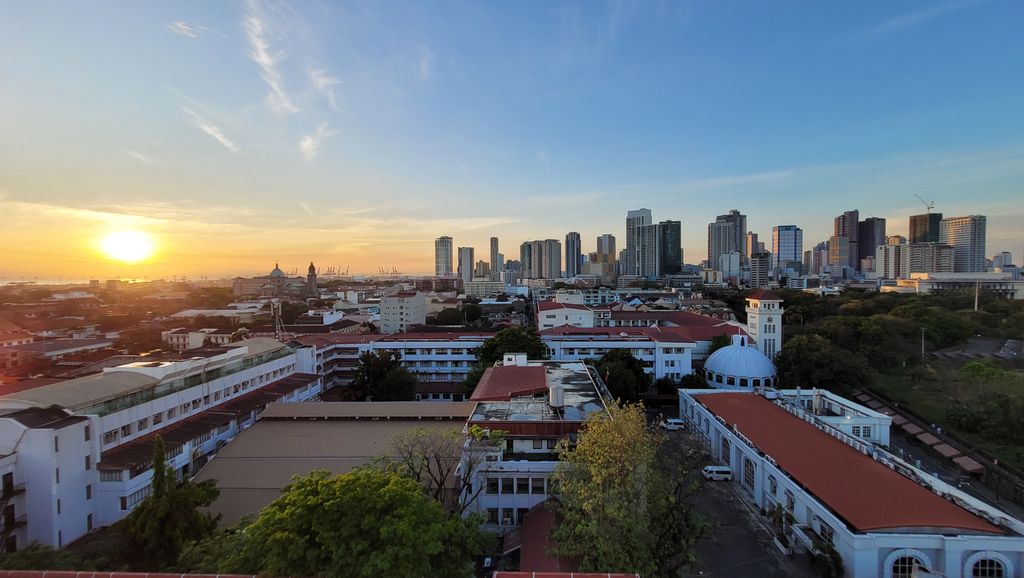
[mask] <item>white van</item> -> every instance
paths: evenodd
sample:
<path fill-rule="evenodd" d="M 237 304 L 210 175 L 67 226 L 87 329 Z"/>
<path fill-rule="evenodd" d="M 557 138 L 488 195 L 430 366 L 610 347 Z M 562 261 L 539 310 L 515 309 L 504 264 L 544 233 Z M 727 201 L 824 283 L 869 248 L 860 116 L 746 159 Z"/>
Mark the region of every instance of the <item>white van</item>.
<path fill-rule="evenodd" d="M 702 474 L 705 479 L 715 481 L 725 481 L 732 480 L 733 476 L 730 468 L 726 466 L 720 466 L 710 465 L 704 467 L 702 470 Z"/>
<path fill-rule="evenodd" d="M 667 431 L 672 431 L 685 430 L 687 427 L 687 421 L 684 419 L 671 418 L 663 420 L 660 424 L 661 428 Z"/>

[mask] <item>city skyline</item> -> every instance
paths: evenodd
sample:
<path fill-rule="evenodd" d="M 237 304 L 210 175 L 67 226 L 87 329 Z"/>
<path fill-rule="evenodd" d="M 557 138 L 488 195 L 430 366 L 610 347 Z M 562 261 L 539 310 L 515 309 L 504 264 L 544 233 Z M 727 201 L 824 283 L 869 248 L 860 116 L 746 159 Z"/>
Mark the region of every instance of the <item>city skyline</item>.
<path fill-rule="evenodd" d="M 0 208 L 8 218 L 0 242 L 7 249 L 0 271 L 6 282 L 39 279 L 218 277 L 267 273 L 277 260 L 286 270 L 316 264 L 372 274 L 382 266 L 412 274 L 432 272 L 430 244 L 444 234 L 485 256 L 492 235 L 511 248 L 529 239 L 558 239 L 579 231 L 584 255 L 593 251 L 596 236 L 611 232 L 624 247 L 623 214 L 640 206 L 681 223 L 683 254 L 693 263 L 706 250 L 706 225 L 734 207 L 749 217 L 747 228 L 766 240 L 776 224 L 801 226 L 806 248 L 829 238 L 834 215 L 852 208 L 887 220 L 887 234 L 908 235 L 908 216 L 925 212 L 919 194 L 945 216 L 987 215 L 987 256 L 1024 250 L 1016 225 L 1024 216 L 1020 183 L 1024 181 L 1024 121 L 1016 112 L 1024 84 L 1013 71 L 1024 49 L 1012 26 L 1024 9 L 1016 3 L 991 1 L 860 5 L 819 7 L 569 4 L 539 12 L 520 6 L 447 6 L 428 13 L 415 5 L 379 5 L 368 9 L 318 4 L 153 5 L 127 10 L 36 3 L 13 5 L 0 25 L 0 59 L 7 89 L 0 94 Z M 131 266 L 116 260 L 101 245 L 112 233 L 147 233 L 154 241 L 153 257 Z"/>

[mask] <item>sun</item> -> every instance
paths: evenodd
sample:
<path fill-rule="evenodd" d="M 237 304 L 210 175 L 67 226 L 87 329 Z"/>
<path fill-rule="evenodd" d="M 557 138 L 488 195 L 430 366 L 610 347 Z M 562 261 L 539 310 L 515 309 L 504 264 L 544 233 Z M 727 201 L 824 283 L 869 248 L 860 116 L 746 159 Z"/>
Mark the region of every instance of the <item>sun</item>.
<path fill-rule="evenodd" d="M 153 254 L 155 247 L 152 237 L 145 233 L 132 230 L 124 230 L 110 233 L 100 241 L 100 246 L 104 254 L 113 259 L 126 263 L 137 263 L 145 260 Z"/>

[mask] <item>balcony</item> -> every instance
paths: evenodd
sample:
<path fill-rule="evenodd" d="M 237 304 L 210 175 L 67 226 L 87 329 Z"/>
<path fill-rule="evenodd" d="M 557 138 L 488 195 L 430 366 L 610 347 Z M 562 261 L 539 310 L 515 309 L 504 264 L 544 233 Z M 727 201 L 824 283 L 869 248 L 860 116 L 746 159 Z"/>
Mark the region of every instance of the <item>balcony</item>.
<path fill-rule="evenodd" d="M 22 515 L 13 517 L 9 516 L 3 516 L 3 527 L 2 532 L 5 533 L 9 532 L 19 527 L 27 525 L 27 514 L 22 514 Z"/>
<path fill-rule="evenodd" d="M 24 493 L 26 489 L 26 484 L 24 482 L 17 484 L 5 485 L 2 490 L 2 495 L 0 495 L 0 499 L 7 500 L 11 498 L 20 494 Z"/>

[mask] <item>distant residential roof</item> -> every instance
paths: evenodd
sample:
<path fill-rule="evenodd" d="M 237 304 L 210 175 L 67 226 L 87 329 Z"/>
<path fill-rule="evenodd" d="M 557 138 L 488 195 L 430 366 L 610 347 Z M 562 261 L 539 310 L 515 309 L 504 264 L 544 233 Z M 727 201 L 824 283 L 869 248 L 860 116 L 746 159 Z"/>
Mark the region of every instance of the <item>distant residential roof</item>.
<path fill-rule="evenodd" d="M 96 326 L 98 322 L 88 321 L 80 318 L 70 317 L 61 317 L 57 318 L 33 319 L 25 319 L 19 323 L 27 330 L 34 332 L 50 331 L 66 329 L 72 329 Z"/>
<path fill-rule="evenodd" d="M 85 350 L 100 349 L 109 347 L 114 344 L 114 340 L 106 338 L 88 338 L 78 339 L 71 338 L 67 339 L 59 339 L 39 341 L 24 344 L 9 346 L 3 349 L 8 349 L 36 353 L 46 356 L 53 356 Z"/>
<path fill-rule="evenodd" d="M 544 366 L 536 365 L 532 366 L 494 366 L 486 369 L 471 397 L 471 401 L 495 401 L 508 400 L 519 395 L 534 395 L 547 392 L 546 370 Z"/>
<path fill-rule="evenodd" d="M 310 402 L 308 403 L 277 403 L 269 405 L 261 416 L 261 419 L 422 419 L 446 418 L 463 420 L 471 414 L 475 404 L 471 402 L 433 403 L 411 402 Z"/>
<path fill-rule="evenodd" d="M 58 429 L 89 419 L 83 416 L 74 416 L 56 406 L 42 408 L 28 408 L 0 413 L 0 417 L 12 419 L 28 428 L 45 429 Z"/>
<path fill-rule="evenodd" d="M 697 394 L 693 397 L 753 442 L 758 449 L 775 460 L 779 466 L 847 523 L 860 532 L 909 528 L 952 529 L 960 533 L 1005 534 L 1003 530 L 879 463 L 843 442 L 825 433 L 761 396 L 750 393 Z"/>
<path fill-rule="evenodd" d="M 330 333 L 326 334 L 314 334 L 298 336 L 293 341 L 297 342 L 303 345 L 309 345 L 318 347 L 322 347 L 333 344 L 358 344 L 369 343 L 380 339 L 383 335 L 373 334 L 347 334 Z"/>
<path fill-rule="evenodd" d="M 585 305 L 579 304 L 558 302 L 551 300 L 547 300 L 538 302 L 538 311 L 546 311 L 559 309 L 590 310 L 592 309 Z"/>

